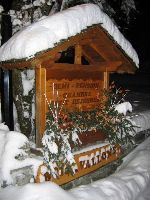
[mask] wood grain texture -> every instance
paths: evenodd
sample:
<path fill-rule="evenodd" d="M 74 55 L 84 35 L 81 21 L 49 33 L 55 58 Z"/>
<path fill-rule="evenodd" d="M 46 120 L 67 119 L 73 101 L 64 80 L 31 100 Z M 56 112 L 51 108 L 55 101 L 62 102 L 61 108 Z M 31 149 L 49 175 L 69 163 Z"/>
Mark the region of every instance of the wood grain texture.
<path fill-rule="evenodd" d="M 106 146 L 98 148 L 92 149 L 92 150 L 81 153 L 75 155 L 75 160 L 77 164 L 78 168 L 78 169 L 74 175 L 67 174 L 63 174 L 61 175 L 57 178 L 52 178 L 49 173 L 42 174 L 41 169 L 42 166 L 39 167 L 38 172 L 36 177 L 35 182 L 39 183 L 40 181 L 40 175 L 45 176 L 46 181 L 51 181 L 57 183 L 58 185 L 62 185 L 78 178 L 88 174 L 116 160 L 120 157 L 121 153 L 121 149 L 119 145 L 117 145 L 115 146 L 113 151 L 107 150 L 109 149 L 109 145 L 106 145 Z M 97 154 L 97 152 L 101 152 L 101 159 L 97 158 L 98 160 L 95 164 L 94 159 L 90 159 L 92 154 L 95 158 Z M 89 158 L 89 162 L 88 159 L 86 164 L 85 165 L 84 158 Z"/>
<path fill-rule="evenodd" d="M 41 145 L 41 140 L 45 130 L 46 118 L 46 99 L 44 98 L 44 94 L 46 94 L 46 69 L 39 67 L 40 68 L 36 68 L 36 108 L 35 106 L 36 112 L 35 111 L 36 119 L 36 143 L 37 147 L 40 147 Z"/>

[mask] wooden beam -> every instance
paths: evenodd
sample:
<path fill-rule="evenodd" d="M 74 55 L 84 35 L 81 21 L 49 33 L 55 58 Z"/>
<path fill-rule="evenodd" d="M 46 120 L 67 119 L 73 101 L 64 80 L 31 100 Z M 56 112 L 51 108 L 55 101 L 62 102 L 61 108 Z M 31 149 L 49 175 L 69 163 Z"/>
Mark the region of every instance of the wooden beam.
<path fill-rule="evenodd" d="M 101 44 L 97 43 L 92 43 L 90 44 L 93 49 L 99 54 L 100 54 L 100 55 L 104 60 L 109 61 L 113 61 L 115 58 L 115 60 L 117 59 L 119 60 L 118 56 L 114 51 L 113 53 L 113 49 L 111 45 L 110 46 L 106 45 L 102 46 Z"/>
<path fill-rule="evenodd" d="M 134 62 L 133 61 L 120 46 L 120 45 L 115 42 L 114 40 L 108 33 L 104 28 L 99 25 L 100 26 L 95 26 L 95 27 L 94 31 L 97 33 L 96 37 L 92 39 L 92 42 L 90 43 L 93 48 L 96 48 L 94 49 L 102 55 L 105 60 L 109 60 L 113 61 L 115 57 L 115 60 L 119 60 L 122 61 L 123 65 L 127 67 L 122 67 L 120 66 L 118 70 L 119 73 L 133 73 L 135 72 L 137 68 Z"/>
<path fill-rule="evenodd" d="M 111 72 L 116 71 L 116 68 L 122 63 L 119 61 L 115 61 L 117 62 L 107 62 L 97 63 L 93 65 L 84 65 L 74 64 L 56 63 L 50 66 L 47 66 L 46 71 L 47 71 L 47 80 L 50 79 L 54 79 L 52 78 L 59 80 L 63 79 L 64 77 L 71 80 L 74 79 L 84 79 L 82 80 L 92 79 L 94 80 L 99 79 L 104 80 L 103 75 L 105 74 L 102 72 Z M 42 67 L 46 67 L 42 65 Z"/>
<path fill-rule="evenodd" d="M 23 61 L 14 61 L 10 62 L 12 61 L 8 62 L 0 62 L 0 67 L 4 69 L 10 69 L 8 70 L 18 69 L 31 68 L 32 67 L 31 62 L 30 60 L 25 60 Z"/>
<path fill-rule="evenodd" d="M 46 62 L 51 63 L 55 63 L 58 59 L 59 61 L 59 59 L 61 56 L 61 52 L 55 52 L 55 54 L 51 54 L 51 52 L 48 52 L 50 53 L 45 56 L 44 55 L 41 57 L 36 57 L 32 62 L 32 66 L 33 64 L 34 68 L 37 67 L 39 62 L 44 64 L 45 62 L 48 63 Z"/>
<path fill-rule="evenodd" d="M 38 57 L 38 56 L 28 60 L 19 60 L 7 62 L 0 62 L 0 67 L 4 69 L 11 69 L 9 70 L 18 69 L 33 68 L 37 67 L 39 62 L 41 63 L 44 62 L 48 61 L 49 62 L 54 62 L 58 60 L 60 58 L 61 54 L 60 52 L 54 52 L 56 53 L 51 55 L 50 51 L 46 56 L 42 55 L 44 56 Z"/>
<path fill-rule="evenodd" d="M 100 54 L 91 47 L 90 44 L 88 45 L 83 45 L 82 48 L 83 55 L 87 58 L 90 63 L 99 62 L 104 62 L 105 61 Z"/>
<path fill-rule="evenodd" d="M 123 73 L 134 74 L 137 69 L 135 66 L 136 65 L 133 65 L 129 62 L 127 62 L 119 66 L 118 67 L 116 71 L 118 73 L 122 74 Z"/>
<path fill-rule="evenodd" d="M 116 71 L 116 69 L 123 63 L 120 61 L 111 61 L 113 62 L 109 61 L 111 62 L 99 62 L 92 65 L 86 65 L 76 64 L 60 63 L 54 63 L 49 65 L 49 63 L 44 63 L 44 66 L 42 62 L 42 67 L 45 68 L 54 69 L 66 71 L 75 71 L 75 70 L 79 72 L 83 71 L 86 72 L 86 71 L 91 72 L 97 71 L 102 72 L 109 71 L 107 72 L 112 72 Z"/>

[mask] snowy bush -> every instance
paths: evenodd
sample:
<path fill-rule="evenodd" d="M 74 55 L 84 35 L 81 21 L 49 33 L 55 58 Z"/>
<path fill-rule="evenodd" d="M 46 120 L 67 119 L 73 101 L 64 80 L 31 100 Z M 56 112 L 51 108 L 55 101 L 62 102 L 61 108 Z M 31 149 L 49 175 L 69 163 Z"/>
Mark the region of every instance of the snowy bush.
<path fill-rule="evenodd" d="M 29 155 L 29 142 L 26 136 L 21 133 L 14 131 L 9 131 L 9 129 L 4 123 L 0 124 L 0 139 L 1 143 L 0 148 L 0 185 L 3 185 L 4 182 L 8 185 L 13 183 L 13 180 L 11 174 L 11 170 L 17 169 L 20 168 L 27 166 L 33 166 L 33 175 L 36 176 L 37 170 L 39 165 L 42 164 L 42 161 L 34 158 L 30 158 Z"/>
<path fill-rule="evenodd" d="M 126 113 L 129 112 L 127 111 L 132 112 L 132 104 L 131 106 L 130 102 L 124 102 L 119 104 L 118 103 L 115 107 L 115 110 L 119 113 L 126 115 Z"/>
<path fill-rule="evenodd" d="M 100 105 L 97 112 L 97 118 L 98 124 L 97 128 L 103 131 L 108 139 L 110 143 L 116 144 L 117 143 L 122 145 L 123 144 L 127 144 L 128 142 L 133 143 L 132 139 L 133 135 L 133 132 L 135 132 L 135 127 L 132 123 L 126 116 L 127 112 L 132 112 L 132 107 L 130 103 L 129 102 L 125 102 L 125 97 L 127 93 L 127 91 L 118 87 L 117 89 L 114 83 L 112 83 L 109 88 L 108 90 L 104 90 L 103 93 L 103 97 L 100 101 Z"/>
<path fill-rule="evenodd" d="M 97 131 L 98 130 L 102 131 L 106 136 L 106 137 L 111 144 L 127 144 L 128 142 L 132 142 L 132 135 L 130 134 L 134 132 L 134 126 L 130 120 L 128 120 L 124 114 L 126 114 L 128 110 L 132 112 L 132 105 L 128 102 L 124 102 L 124 98 L 127 92 L 120 89 L 115 88 L 115 84 L 111 84 L 109 89 L 103 91 L 103 95 L 100 99 L 99 105 L 96 109 L 91 111 L 73 112 L 67 112 L 63 110 L 64 103 L 60 106 L 57 98 L 56 102 L 49 103 L 46 97 L 49 108 L 49 112 L 47 113 L 46 128 L 42 141 L 44 153 L 44 163 L 48 166 L 51 176 L 56 177 L 63 174 L 68 173 L 74 174 L 77 168 L 77 166 L 72 153 L 72 150 L 75 144 L 79 147 L 80 144 L 79 135 L 86 131 L 88 135 L 91 134 L 91 130 Z M 122 107 L 118 110 L 116 109 L 116 105 Z M 58 93 L 56 97 L 58 98 Z"/>
<path fill-rule="evenodd" d="M 56 178 L 58 176 L 67 173 L 75 174 L 77 167 L 74 157 L 72 153 L 72 145 L 79 145 L 80 141 L 78 135 L 79 130 L 78 129 L 73 123 L 69 121 L 67 114 L 62 112 L 62 106 L 58 106 L 58 102 L 53 102 L 55 103 L 48 103 L 49 107 L 49 111 L 47 115 L 46 128 L 46 130 L 42 139 L 42 143 L 44 147 L 43 149 L 44 151 L 44 161 L 48 167 L 51 175 L 52 176 Z"/>
<path fill-rule="evenodd" d="M 99 97 L 99 105 L 95 110 L 89 111 L 75 112 L 69 113 L 69 116 L 74 124 L 75 122 L 79 129 L 80 128 L 81 132 L 95 130 L 95 131 L 99 130 L 105 134 L 108 141 L 112 144 L 118 144 L 122 145 L 122 144 L 130 142 L 132 143 L 132 137 L 131 133 L 135 132 L 135 127 L 132 123 L 131 120 L 126 117 L 127 111 L 131 112 L 132 111 L 132 107 L 130 103 L 129 102 L 125 102 L 125 98 L 127 91 L 121 89 L 121 88 L 117 89 L 114 84 L 113 82 L 108 90 L 105 89 L 101 92 L 99 92 L 103 95 Z"/>

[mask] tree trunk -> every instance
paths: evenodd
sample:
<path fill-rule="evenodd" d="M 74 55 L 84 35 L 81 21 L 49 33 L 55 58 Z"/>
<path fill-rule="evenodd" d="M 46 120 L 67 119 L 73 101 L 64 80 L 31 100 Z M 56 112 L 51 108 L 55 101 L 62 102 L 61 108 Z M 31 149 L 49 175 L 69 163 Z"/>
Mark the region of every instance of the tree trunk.
<path fill-rule="evenodd" d="M 34 87 L 33 89 L 29 91 L 28 95 L 24 95 L 24 92 L 22 78 L 21 73 L 24 73 L 20 70 L 19 70 L 15 69 L 17 70 L 13 70 L 13 90 L 14 102 L 16 107 L 18 120 L 19 125 L 20 129 L 21 132 L 29 138 L 35 135 L 35 128 L 34 128 L 35 123 L 33 118 L 34 118 L 32 114 L 33 114 L 33 106 L 32 108 L 34 101 Z"/>

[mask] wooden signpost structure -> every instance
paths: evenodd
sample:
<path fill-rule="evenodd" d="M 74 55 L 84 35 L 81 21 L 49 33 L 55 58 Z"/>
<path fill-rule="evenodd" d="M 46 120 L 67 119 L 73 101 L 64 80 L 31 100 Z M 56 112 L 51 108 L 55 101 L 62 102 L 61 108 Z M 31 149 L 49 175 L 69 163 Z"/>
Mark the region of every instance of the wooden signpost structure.
<path fill-rule="evenodd" d="M 38 54 L 33 58 L 27 61 L 5 62 L 1 63 L 1 67 L 13 70 L 15 68 L 21 69 L 30 68 L 35 68 L 36 74 L 35 81 L 36 79 L 36 145 L 40 147 L 42 137 L 45 130 L 46 120 L 46 114 L 48 110 L 48 102 L 57 100 L 61 105 L 65 101 L 65 108 L 69 111 L 89 111 L 95 108 L 98 104 L 97 96 L 103 88 L 108 88 L 109 84 L 109 74 L 113 72 L 121 72 L 133 73 L 136 69 L 135 65 L 125 53 L 99 24 L 90 27 L 79 34 L 59 43 L 53 48 Z M 70 49 L 73 53 L 71 59 L 66 61 L 65 55 Z M 93 137 L 94 142 L 102 138 L 97 138 L 99 134 Z M 87 138 L 83 138 L 83 142 L 87 144 Z M 117 156 L 112 159 L 117 159 L 118 155 Z"/>

